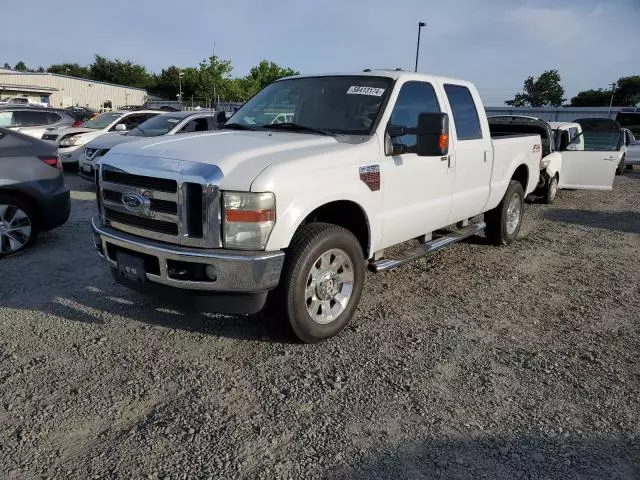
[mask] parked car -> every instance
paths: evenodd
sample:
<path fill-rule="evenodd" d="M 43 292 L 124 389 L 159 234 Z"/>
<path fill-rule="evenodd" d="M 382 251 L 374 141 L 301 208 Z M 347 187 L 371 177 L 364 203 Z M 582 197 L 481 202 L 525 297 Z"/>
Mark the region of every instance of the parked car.
<path fill-rule="evenodd" d="M 508 245 L 517 238 L 523 218 L 525 197 L 537 187 L 542 156 L 541 139 L 537 134 L 492 138 L 480 96 L 471 82 L 401 71 L 375 71 L 367 73 L 289 77 L 272 82 L 240 108 L 218 133 L 148 140 L 118 145 L 102 158 L 99 177 L 98 216 L 92 220 L 95 246 L 118 282 L 137 290 L 189 302 L 194 307 L 220 312 L 253 313 L 263 308 L 270 292 L 270 304 L 284 315 L 299 339 L 315 343 L 341 332 L 355 312 L 364 286 L 366 264 L 374 272 L 388 271 L 484 230 L 491 244 Z M 611 189 L 614 165 L 595 152 L 569 151 L 563 159 L 563 177 L 589 188 Z M 283 110 L 286 104 L 295 121 L 272 124 L 266 113 Z M 385 249 L 411 240 L 417 244 L 397 256 L 386 256 Z M 595 167 L 601 163 L 611 171 L 610 179 Z"/>
<path fill-rule="evenodd" d="M 79 160 L 79 175 L 87 180 L 95 181 L 95 170 L 99 164 L 100 158 L 110 151 L 110 149 L 120 144 L 134 141 L 149 137 L 211 131 L 217 128 L 215 112 L 210 111 L 190 112 L 181 112 L 163 113 L 147 120 L 125 134 L 113 133 L 107 133 L 87 143 Z"/>
<path fill-rule="evenodd" d="M 617 113 L 615 120 L 624 128 L 626 128 L 632 132 L 635 137 L 640 138 L 640 107 L 626 107 L 621 109 L 621 111 Z"/>
<path fill-rule="evenodd" d="M 61 163 L 78 164 L 80 157 L 85 145 L 90 141 L 108 132 L 118 132 L 123 133 L 129 131 L 141 123 L 163 112 L 157 111 L 144 110 L 142 111 L 116 111 L 103 113 L 83 123 L 81 127 L 57 129 L 46 132 L 42 137 L 42 139 L 58 146 Z"/>
<path fill-rule="evenodd" d="M 640 165 L 640 142 L 635 137 L 632 131 L 628 129 L 623 129 L 625 136 L 626 154 L 625 161 L 625 165 L 626 169 L 633 169 L 633 165 Z"/>
<path fill-rule="evenodd" d="M 49 104 L 44 102 L 37 102 L 32 100 L 27 97 L 19 96 L 15 96 L 13 97 L 7 97 L 1 100 L 0 101 L 0 106 L 28 106 L 49 107 Z"/>
<path fill-rule="evenodd" d="M 32 245 L 36 240 L 38 232 L 51 230 L 65 223 L 70 214 L 70 190 L 65 184 L 62 169 L 55 146 L 27 135 L 0 127 L 0 258 L 19 251 Z"/>
<path fill-rule="evenodd" d="M 580 138 L 569 141 L 567 149 L 577 148 L 578 143 L 583 146 L 583 150 L 600 151 L 605 151 L 610 152 L 607 158 L 608 161 L 615 162 L 616 166 L 615 175 L 623 175 L 625 168 L 626 150 L 625 137 L 619 122 L 606 118 L 583 118 L 574 120 L 582 127 L 582 134 Z"/>
<path fill-rule="evenodd" d="M 97 110 L 92 109 L 88 107 L 75 106 L 71 106 L 64 109 L 76 119 L 76 122 L 71 126 L 76 127 L 82 126 L 82 123 L 98 115 Z"/>
<path fill-rule="evenodd" d="M 76 120 L 70 113 L 62 109 L 35 107 L 8 107 L 0 109 L 0 127 L 12 129 L 39 139 L 50 129 L 63 129 L 71 127 Z"/>

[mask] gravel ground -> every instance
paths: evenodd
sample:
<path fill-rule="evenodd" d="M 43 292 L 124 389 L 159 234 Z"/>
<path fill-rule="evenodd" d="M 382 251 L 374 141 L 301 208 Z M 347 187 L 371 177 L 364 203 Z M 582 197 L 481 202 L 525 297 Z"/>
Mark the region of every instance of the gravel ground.
<path fill-rule="evenodd" d="M 73 191 L 72 217 L 64 227 L 42 237 L 34 249 L 0 262 L 0 478 L 130 479 L 244 478 L 411 479 L 443 478 L 540 479 L 640 479 L 640 169 L 616 179 L 614 192 L 562 192 L 553 207 L 529 203 L 520 241 L 507 248 L 490 247 L 479 237 L 388 274 L 370 276 L 355 320 L 339 337 L 315 346 L 294 343 L 277 320 L 263 316 L 223 317 L 178 311 L 117 286 L 93 250 L 88 222 L 94 211 L 94 196 L 84 180 L 68 174 Z"/>

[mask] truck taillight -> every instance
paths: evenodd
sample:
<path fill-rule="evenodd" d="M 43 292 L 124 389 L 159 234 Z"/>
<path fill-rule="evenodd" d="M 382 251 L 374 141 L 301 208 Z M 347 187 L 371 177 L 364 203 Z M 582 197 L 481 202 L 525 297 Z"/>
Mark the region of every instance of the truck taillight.
<path fill-rule="evenodd" d="M 55 168 L 62 169 L 62 165 L 59 159 L 59 157 L 55 156 L 42 156 L 40 157 L 39 157 L 44 163 Z"/>

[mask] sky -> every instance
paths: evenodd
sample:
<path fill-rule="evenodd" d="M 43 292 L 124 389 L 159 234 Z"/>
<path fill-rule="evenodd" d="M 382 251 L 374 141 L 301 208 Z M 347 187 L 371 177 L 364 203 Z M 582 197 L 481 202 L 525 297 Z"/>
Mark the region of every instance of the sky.
<path fill-rule="evenodd" d="M 640 0 L 299 0 L 233 0 L 225 2 L 213 0 L 188 0 L 180 2 L 164 0 L 60 0 L 53 3 L 42 0 L 0 0 L 0 64 L 24 61 L 30 68 L 63 62 L 89 64 L 95 54 L 141 63 L 154 73 L 169 65 L 193 66 L 213 54 L 233 62 L 235 77 L 244 75 L 263 58 L 308 73 L 359 71 L 365 68 L 414 68 L 418 21 L 428 23 L 422 31 L 419 71 L 474 81 L 487 105 L 500 105 L 522 89 L 523 82 L 530 75 L 536 76 L 548 69 L 559 69 L 568 100 L 582 89 L 605 88 L 620 77 L 640 73 Z"/>

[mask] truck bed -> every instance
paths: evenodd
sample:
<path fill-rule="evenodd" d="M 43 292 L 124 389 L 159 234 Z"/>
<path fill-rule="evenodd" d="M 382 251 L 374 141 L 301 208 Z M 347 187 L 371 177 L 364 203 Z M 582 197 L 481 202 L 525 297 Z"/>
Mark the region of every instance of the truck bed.
<path fill-rule="evenodd" d="M 539 179 L 542 148 L 540 135 L 532 134 L 509 134 L 492 137 L 492 141 L 494 153 L 494 161 L 491 185 L 492 192 L 488 208 L 492 208 L 499 203 L 501 196 L 495 196 L 494 192 L 504 193 L 506 186 L 515 172 L 508 171 L 514 163 L 525 163 L 528 170 L 527 174 L 528 178 L 527 185 L 523 185 L 526 195 L 534 191 Z"/>

